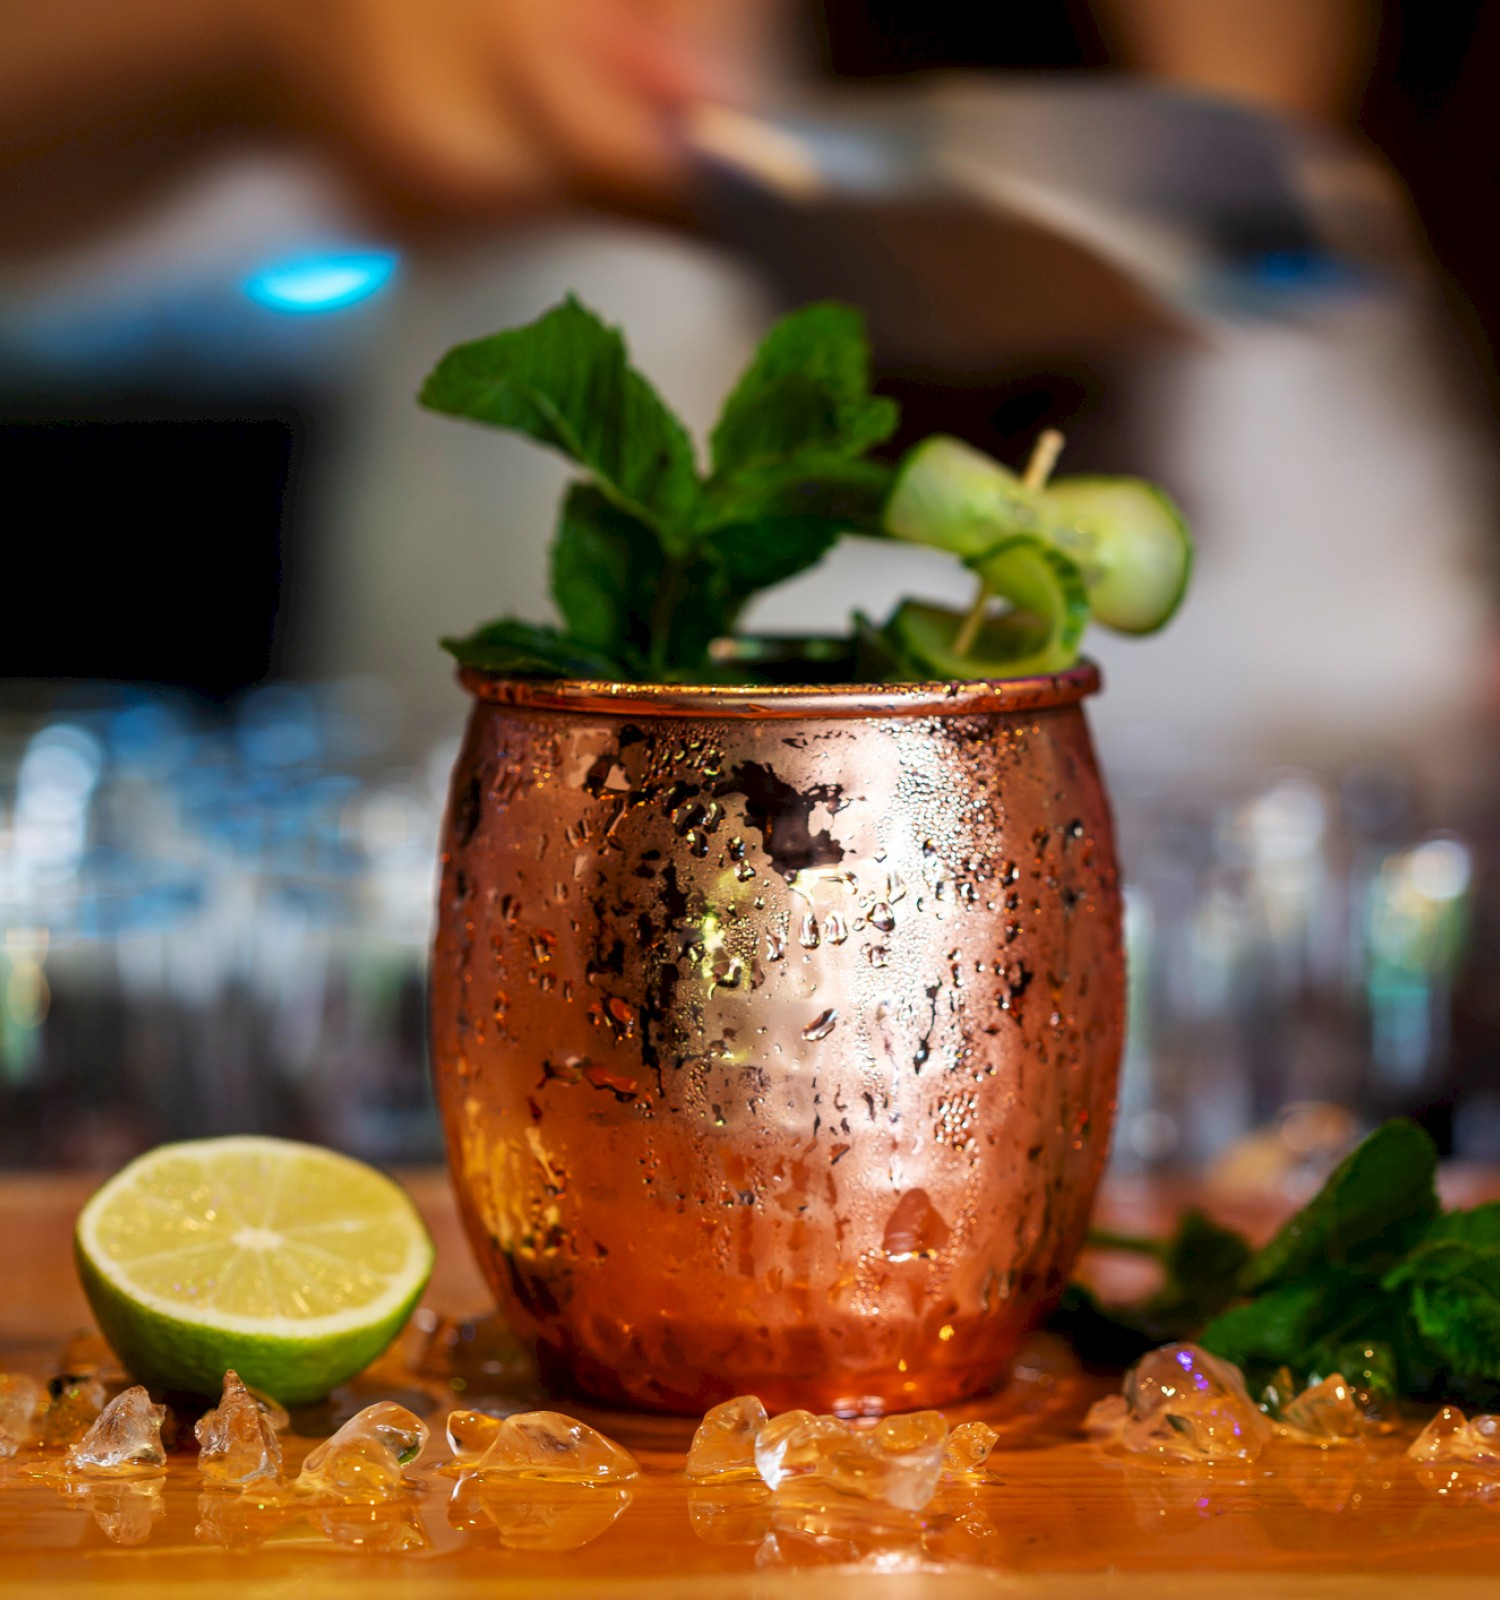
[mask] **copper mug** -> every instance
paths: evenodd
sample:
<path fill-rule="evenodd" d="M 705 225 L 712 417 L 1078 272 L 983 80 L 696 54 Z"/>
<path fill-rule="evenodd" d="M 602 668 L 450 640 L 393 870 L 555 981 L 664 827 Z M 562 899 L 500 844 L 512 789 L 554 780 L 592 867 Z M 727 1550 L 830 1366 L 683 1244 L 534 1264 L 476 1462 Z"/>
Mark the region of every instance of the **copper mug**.
<path fill-rule="evenodd" d="M 692 1413 L 737 1393 L 757 1393 L 768 1405 L 861 1414 L 945 1404 L 998 1386 L 1021 1336 L 1058 1296 L 1080 1245 L 1107 1149 L 1124 1026 L 1121 908 L 1109 810 L 1080 702 L 1099 681 L 1087 663 L 1060 676 L 980 684 L 738 689 L 505 681 L 469 671 L 462 678 L 475 700 L 449 798 L 431 1010 L 434 1069 L 453 1176 L 470 1240 L 504 1311 L 534 1344 L 551 1381 L 615 1404 Z"/>

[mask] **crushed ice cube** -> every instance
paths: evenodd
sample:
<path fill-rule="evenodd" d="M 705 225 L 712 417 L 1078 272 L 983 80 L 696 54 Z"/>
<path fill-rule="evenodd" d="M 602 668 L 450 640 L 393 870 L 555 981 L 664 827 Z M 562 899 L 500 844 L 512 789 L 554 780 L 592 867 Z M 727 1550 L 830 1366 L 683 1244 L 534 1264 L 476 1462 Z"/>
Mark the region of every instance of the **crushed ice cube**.
<path fill-rule="evenodd" d="M 705 1543 L 719 1545 L 759 1545 L 770 1530 L 772 1495 L 758 1480 L 753 1483 L 717 1483 L 691 1487 L 687 1495 L 689 1517 L 696 1536 Z"/>
<path fill-rule="evenodd" d="M 756 1440 L 769 1419 L 763 1403 L 756 1396 L 740 1396 L 715 1406 L 707 1412 L 695 1433 L 686 1461 L 686 1476 L 697 1481 L 727 1482 L 741 1479 L 754 1479 L 758 1476 L 755 1455 Z"/>
<path fill-rule="evenodd" d="M 910 1511 L 921 1510 L 932 1499 L 943 1471 L 948 1435 L 946 1420 L 935 1410 L 884 1418 L 871 1429 L 846 1429 L 844 1438 L 830 1439 L 824 1448 L 820 1475 L 841 1491 Z"/>
<path fill-rule="evenodd" d="M 541 1485 L 512 1478 L 477 1482 L 469 1493 L 487 1522 L 498 1531 L 500 1543 L 508 1549 L 556 1552 L 577 1550 L 599 1538 L 632 1502 L 632 1491 L 622 1486 L 557 1481 Z"/>
<path fill-rule="evenodd" d="M 764 1483 L 774 1491 L 791 1478 L 815 1475 L 821 1470 L 826 1450 L 852 1433 L 847 1424 L 832 1416 L 816 1415 L 804 1410 L 794 1410 L 778 1415 L 761 1429 L 754 1443 L 755 1467 Z"/>
<path fill-rule="evenodd" d="M 1325 1446 L 1356 1441 L 1370 1431 L 1370 1422 L 1357 1402 L 1354 1393 L 1341 1374 L 1335 1373 L 1297 1394 L 1281 1406 L 1278 1433 L 1294 1442 Z"/>
<path fill-rule="evenodd" d="M 502 1426 L 502 1419 L 483 1412 L 459 1408 L 449 1413 L 445 1425 L 445 1435 L 453 1456 L 452 1466 L 466 1470 L 474 1466 L 494 1442 Z"/>
<path fill-rule="evenodd" d="M 111 1542 L 124 1546 L 137 1546 L 147 1541 L 156 1522 L 165 1514 L 166 1508 L 162 1477 L 157 1476 L 108 1482 L 84 1482 L 76 1480 L 60 1485 L 60 1491 L 68 1497 L 81 1499 L 92 1512 L 99 1528 Z"/>
<path fill-rule="evenodd" d="M 541 1478 L 578 1483 L 614 1483 L 638 1477 L 640 1466 L 625 1449 L 586 1424 L 553 1410 L 518 1414 L 505 1419 L 488 1449 L 476 1464 L 475 1471 L 481 1479 L 511 1477 Z"/>
<path fill-rule="evenodd" d="M 316 1516 L 316 1525 L 325 1536 L 337 1544 L 382 1554 L 410 1554 L 430 1547 L 430 1542 L 413 1505 L 394 1503 L 339 1504 L 320 1510 Z"/>
<path fill-rule="evenodd" d="M 959 1477 L 981 1474 L 999 1436 L 998 1432 L 986 1423 L 976 1420 L 962 1423 L 950 1432 L 945 1449 L 943 1467 L 945 1473 Z"/>
<path fill-rule="evenodd" d="M 7 1459 L 31 1441 L 47 1400 L 46 1392 L 40 1383 L 25 1374 L 0 1374 L 0 1459 Z"/>
<path fill-rule="evenodd" d="M 1122 1395 L 1101 1401 L 1092 1408 L 1084 1425 L 1092 1436 L 1130 1452 L 1154 1456 L 1163 1461 L 1193 1463 L 1255 1460 L 1274 1434 L 1271 1423 L 1249 1397 L 1239 1369 L 1192 1344 L 1173 1344 L 1148 1352 L 1126 1376 Z"/>
<path fill-rule="evenodd" d="M 198 1470 L 206 1481 L 225 1485 L 241 1485 L 260 1480 L 279 1481 L 282 1475 L 282 1450 L 270 1415 L 232 1369 L 225 1372 L 222 1396 L 218 1407 L 204 1413 L 194 1428 L 199 1445 Z"/>
<path fill-rule="evenodd" d="M 166 1458 L 160 1431 L 167 1414 L 165 1406 L 153 1404 L 145 1388 L 137 1385 L 123 1391 L 106 1405 L 83 1437 L 69 1447 L 63 1463 L 67 1471 L 87 1476 L 124 1477 L 159 1472 L 165 1468 Z"/>
<path fill-rule="evenodd" d="M 1408 1455 L 1414 1460 L 1425 1464 L 1458 1465 L 1500 1470 L 1500 1415 L 1480 1414 L 1468 1419 L 1464 1412 L 1455 1407 L 1443 1406 L 1409 1448 Z"/>
<path fill-rule="evenodd" d="M 307 1456 L 294 1486 L 298 1493 L 330 1502 L 374 1502 L 396 1498 L 406 1490 L 402 1468 L 417 1458 L 429 1437 L 426 1425 L 407 1408 L 385 1400 L 364 1408 Z"/>
<path fill-rule="evenodd" d="M 81 1439 L 92 1426 L 104 1409 L 107 1393 L 103 1382 L 95 1375 L 64 1374 L 50 1380 L 47 1385 L 51 1401 L 42 1419 L 42 1444 L 49 1446 L 70 1445 Z"/>

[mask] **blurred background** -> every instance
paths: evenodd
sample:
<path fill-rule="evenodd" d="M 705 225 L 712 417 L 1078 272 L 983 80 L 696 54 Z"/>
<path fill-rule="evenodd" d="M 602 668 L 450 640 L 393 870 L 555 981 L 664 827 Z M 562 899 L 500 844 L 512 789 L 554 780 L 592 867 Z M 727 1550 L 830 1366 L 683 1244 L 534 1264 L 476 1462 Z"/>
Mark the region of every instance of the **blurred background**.
<path fill-rule="evenodd" d="M 1222 1183 L 1310 1183 L 1369 1121 L 1410 1111 L 1458 1158 L 1500 1160 L 1500 841 L 1495 463 L 1496 147 L 1485 97 L 1500 65 L 1500 9 L 1476 0 L 1054 0 L 423 0 L 14 0 L 0 11 L 0 817 L 0 1166 L 106 1166 L 169 1137 L 254 1129 L 321 1139 L 380 1162 L 437 1159 L 421 1014 L 438 823 L 464 705 L 435 639 L 503 611 L 546 616 L 546 543 L 565 468 L 534 449 L 418 411 L 413 394 L 446 346 L 534 316 L 570 288 L 626 329 L 636 361 L 700 430 L 772 317 L 802 297 L 839 293 L 869 307 L 881 388 L 905 407 L 897 448 L 940 427 L 1018 464 L 1043 425 L 1068 433 L 1064 471 L 1132 471 L 1160 479 L 1186 507 L 1200 550 L 1190 603 L 1161 639 L 1091 638 L 1111 689 L 1094 707 L 1128 878 L 1132 1030 L 1115 1161 L 1126 1170 L 1211 1165 Z M 853 544 L 759 604 L 752 627 L 831 630 L 854 605 L 880 615 L 907 590 L 961 602 L 961 577 L 915 548 Z"/>

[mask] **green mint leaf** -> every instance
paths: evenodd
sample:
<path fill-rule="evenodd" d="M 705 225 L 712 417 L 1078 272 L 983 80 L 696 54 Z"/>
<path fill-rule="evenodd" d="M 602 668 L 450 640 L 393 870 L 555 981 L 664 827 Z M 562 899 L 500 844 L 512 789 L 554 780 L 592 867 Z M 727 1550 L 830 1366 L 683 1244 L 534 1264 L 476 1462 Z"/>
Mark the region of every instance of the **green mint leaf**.
<path fill-rule="evenodd" d="M 1423 1335 L 1453 1371 L 1465 1377 L 1500 1383 L 1500 1203 L 1435 1217 L 1408 1256 L 1382 1279 L 1382 1286 L 1392 1292 L 1407 1291 L 1413 1316 Z"/>
<path fill-rule="evenodd" d="M 1287 1222 L 1247 1266 L 1241 1286 L 1250 1292 L 1281 1284 L 1323 1265 L 1345 1266 L 1379 1274 L 1404 1255 L 1422 1235 L 1439 1210 L 1435 1187 L 1436 1151 L 1429 1136 L 1415 1124 L 1400 1118 L 1382 1125 L 1345 1158 L 1312 1201 Z"/>
<path fill-rule="evenodd" d="M 710 444 L 715 475 L 817 452 L 848 459 L 862 454 L 894 433 L 900 414 L 895 402 L 869 394 L 870 358 L 863 317 L 850 307 L 828 302 L 808 306 L 787 316 L 772 329 L 726 403 Z"/>
<path fill-rule="evenodd" d="M 503 676 L 615 680 L 636 675 L 607 653 L 574 642 L 554 628 L 505 619 L 486 624 L 463 638 L 445 638 L 440 643 L 462 666 Z"/>
<path fill-rule="evenodd" d="M 583 646 L 604 651 L 620 659 L 646 658 L 651 646 L 651 611 L 662 580 L 664 559 L 660 543 L 651 527 L 619 508 L 596 485 L 580 483 L 572 486 L 565 499 L 551 556 L 551 592 L 571 640 Z"/>
<path fill-rule="evenodd" d="M 784 460 L 744 466 L 710 479 L 700 495 L 695 521 L 700 530 L 786 518 L 814 520 L 827 525 L 834 533 L 850 532 L 882 537 L 882 511 L 893 477 L 893 470 L 883 462 L 850 460 L 822 451 L 807 451 Z"/>
<path fill-rule="evenodd" d="M 1210 1351 L 1250 1372 L 1287 1366 L 1297 1373 L 1305 1372 L 1310 1354 L 1318 1345 L 1343 1343 L 1358 1335 L 1360 1321 L 1379 1294 L 1364 1277 L 1329 1268 L 1286 1281 L 1215 1317 L 1201 1332 L 1197 1341 Z"/>
<path fill-rule="evenodd" d="M 1241 1235 L 1216 1223 L 1198 1210 L 1185 1212 L 1170 1240 L 1158 1241 L 1098 1233 L 1090 1235 L 1091 1246 L 1149 1255 L 1162 1262 L 1164 1277 L 1161 1287 L 1134 1305 L 1102 1307 L 1092 1296 L 1066 1303 L 1075 1322 L 1072 1331 L 1088 1340 L 1095 1352 L 1112 1348 L 1116 1353 L 1189 1338 L 1234 1300 L 1240 1275 L 1252 1251 Z"/>
<path fill-rule="evenodd" d="M 668 539 L 687 520 L 699 489 L 692 446 L 686 431 L 645 378 L 630 366 L 622 336 L 571 297 L 531 324 L 457 346 L 444 356 L 424 384 L 419 400 L 428 408 L 519 432 L 557 450 L 584 466 L 622 508 L 655 524 Z"/>

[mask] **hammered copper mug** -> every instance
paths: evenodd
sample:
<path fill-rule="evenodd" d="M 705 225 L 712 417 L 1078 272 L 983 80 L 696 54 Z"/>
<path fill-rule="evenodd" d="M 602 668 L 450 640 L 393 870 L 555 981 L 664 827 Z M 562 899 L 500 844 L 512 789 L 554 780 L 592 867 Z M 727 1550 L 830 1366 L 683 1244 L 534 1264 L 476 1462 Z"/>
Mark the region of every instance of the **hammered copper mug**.
<path fill-rule="evenodd" d="M 1081 1241 L 1106 1151 L 1122 1042 L 1124 993 L 1120 903 L 1109 815 L 1081 704 L 1099 680 L 1086 664 L 1057 677 L 956 685 L 731 689 L 507 681 L 465 672 L 475 702 L 451 787 L 432 989 L 432 1053 L 451 1166 L 469 1236 L 504 1311 L 536 1346 L 550 1380 L 611 1402 L 693 1413 L 736 1393 L 756 1393 L 770 1406 L 861 1413 L 943 1404 L 998 1386 L 1020 1337 L 1059 1294 Z"/>

